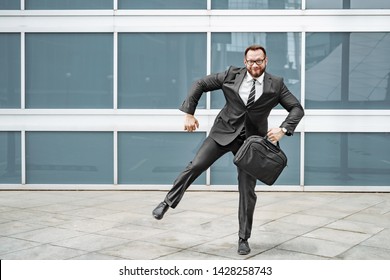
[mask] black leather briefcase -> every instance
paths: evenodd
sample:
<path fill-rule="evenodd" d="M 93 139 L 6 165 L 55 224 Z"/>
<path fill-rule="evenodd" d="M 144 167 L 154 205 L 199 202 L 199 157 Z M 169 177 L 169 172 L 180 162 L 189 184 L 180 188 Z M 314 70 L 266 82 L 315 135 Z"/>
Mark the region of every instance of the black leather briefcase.
<path fill-rule="evenodd" d="M 247 138 L 234 157 L 234 164 L 267 185 L 273 185 L 283 170 L 287 165 L 287 158 L 285 154 L 281 149 L 278 142 L 276 146 L 264 137 L 254 135 Z"/>

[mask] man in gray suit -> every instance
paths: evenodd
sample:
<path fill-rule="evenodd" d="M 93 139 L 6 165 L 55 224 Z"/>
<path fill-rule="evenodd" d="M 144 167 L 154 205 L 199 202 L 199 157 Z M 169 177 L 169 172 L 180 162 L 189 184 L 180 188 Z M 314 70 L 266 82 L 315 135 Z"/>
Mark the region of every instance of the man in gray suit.
<path fill-rule="evenodd" d="M 275 143 L 281 140 L 284 135 L 291 136 L 304 114 L 302 106 L 285 85 L 282 78 L 265 72 L 268 60 L 266 55 L 266 51 L 261 45 L 251 45 L 244 52 L 244 68 L 231 67 L 224 72 L 209 75 L 195 82 L 190 90 L 186 99 L 179 109 L 185 113 L 184 129 L 189 132 L 193 132 L 199 127 L 199 123 L 194 114 L 199 100 L 203 93 L 221 89 L 226 100 L 226 104 L 217 116 L 208 136 L 205 140 L 194 158 L 177 178 L 163 201 L 153 211 L 153 216 L 158 220 L 162 219 L 169 207 L 174 208 L 178 205 L 186 190 L 199 175 L 210 167 L 215 161 L 228 152 L 236 153 L 246 138 L 252 135 L 268 136 L 269 140 Z M 239 230 L 238 253 L 242 255 L 250 254 L 250 249 L 248 240 L 251 235 L 254 211 L 257 197 L 255 191 L 256 179 L 238 167 L 239 209 L 238 213 L 239 223 Z M 268 129 L 268 117 L 272 109 L 280 103 L 289 113 L 279 127 Z"/>

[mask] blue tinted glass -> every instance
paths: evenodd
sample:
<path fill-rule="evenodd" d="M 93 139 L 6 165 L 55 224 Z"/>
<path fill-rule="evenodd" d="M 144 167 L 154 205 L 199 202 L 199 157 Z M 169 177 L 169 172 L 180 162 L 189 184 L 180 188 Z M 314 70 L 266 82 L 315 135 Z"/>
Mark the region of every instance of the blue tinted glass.
<path fill-rule="evenodd" d="M 20 132 L 0 132 L 0 184 L 20 184 L 21 182 L 21 136 Z"/>
<path fill-rule="evenodd" d="M 207 0 L 184 0 L 186 1 L 180 0 L 146 0 L 148 1 L 142 0 L 118 0 L 118 5 L 119 9 L 207 9 Z"/>
<path fill-rule="evenodd" d="M 250 45 L 255 44 L 259 44 L 265 47 L 267 52 L 268 62 L 266 71 L 277 76 L 282 76 L 286 85 L 295 96 L 300 100 L 301 79 L 300 75 L 301 63 L 301 38 L 300 33 L 212 33 L 212 73 L 225 71 L 231 65 L 245 67 L 244 62 L 244 53 L 246 48 Z M 211 96 L 211 108 L 223 108 L 225 101 L 221 90 L 213 92 Z"/>
<path fill-rule="evenodd" d="M 288 159 L 288 166 L 284 169 L 282 173 L 278 179 L 275 183 L 275 185 L 300 185 L 300 133 L 295 133 L 293 137 L 286 137 L 282 140 L 280 144 Z M 214 164 L 211 168 L 211 185 L 237 185 L 237 168 L 233 162 L 233 157 L 234 157 L 232 153 L 228 153 L 214 163 Z M 256 184 L 260 185 L 262 184 L 259 180 Z"/>
<path fill-rule="evenodd" d="M 20 8 L 20 0 L 1 0 L 0 3 L 0 10 L 19 10 Z"/>
<path fill-rule="evenodd" d="M 26 34 L 26 108 L 113 108 L 113 34 L 66 34 Z"/>
<path fill-rule="evenodd" d="M 306 0 L 306 8 L 311 9 L 390 9 L 390 1 L 386 0 L 369 0 L 371 1 L 363 0 L 325 0 L 327 1 L 321 0 Z"/>
<path fill-rule="evenodd" d="M 25 3 L 26 9 L 36 9 L 40 10 L 53 9 L 113 9 L 113 0 L 65 0 L 67 1 L 61 0 L 26 0 Z"/>
<path fill-rule="evenodd" d="M 178 175 L 184 170 L 186 166 L 193 158 L 205 138 L 205 133 L 182 133 L 164 132 L 160 133 L 146 132 L 139 132 L 130 133 L 124 132 L 118 134 L 118 180 L 120 184 L 172 184 Z M 206 181 L 205 172 L 193 183 L 205 185 Z"/>
<path fill-rule="evenodd" d="M 389 186 L 390 178 L 390 133 L 306 133 L 305 140 L 305 185 L 356 186 Z"/>
<path fill-rule="evenodd" d="M 225 0 L 211 0 L 211 5 L 212 9 L 301 9 L 301 0 L 271 0 L 273 1 L 267 0 L 243 0 L 239 1 Z"/>
<path fill-rule="evenodd" d="M 20 108 L 20 100 L 21 96 L 20 87 L 20 77 L 21 73 L 20 68 L 21 63 L 20 58 L 20 34 L 6 34 L 2 33 L 4 34 L 0 34 L 0 108 Z"/>
<path fill-rule="evenodd" d="M 307 33 L 306 44 L 306 107 L 312 109 L 390 109 L 390 56 L 388 55 L 390 47 L 390 33 Z"/>
<path fill-rule="evenodd" d="M 113 184 L 113 132 L 26 132 L 26 181 L 30 184 L 51 184 L 55 183 L 62 184 Z"/>
<path fill-rule="evenodd" d="M 189 88 L 194 81 L 202 76 L 206 75 L 206 33 L 126 33 L 119 34 L 118 43 L 118 108 L 160 109 L 177 108 L 181 105 L 187 94 Z M 206 108 L 205 96 L 203 96 L 199 103 L 198 108 Z"/>

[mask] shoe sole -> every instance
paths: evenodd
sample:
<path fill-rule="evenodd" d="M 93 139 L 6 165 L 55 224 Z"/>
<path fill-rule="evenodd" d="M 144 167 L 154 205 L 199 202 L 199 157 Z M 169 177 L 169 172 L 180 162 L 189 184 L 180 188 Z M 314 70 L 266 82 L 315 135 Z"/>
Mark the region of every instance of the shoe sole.
<path fill-rule="evenodd" d="M 250 251 L 246 252 L 247 251 L 238 251 L 238 254 L 241 255 L 247 255 L 251 252 Z"/>

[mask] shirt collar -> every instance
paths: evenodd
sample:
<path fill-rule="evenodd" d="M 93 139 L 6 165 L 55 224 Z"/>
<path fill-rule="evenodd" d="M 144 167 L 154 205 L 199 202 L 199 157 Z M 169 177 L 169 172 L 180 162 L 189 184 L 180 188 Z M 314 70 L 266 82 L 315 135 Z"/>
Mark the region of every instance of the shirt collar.
<path fill-rule="evenodd" d="M 252 82 L 254 78 L 251 76 L 249 72 L 247 72 L 246 78 L 246 82 Z M 260 77 L 256 79 L 261 85 L 263 83 L 264 79 L 265 71 Z"/>

